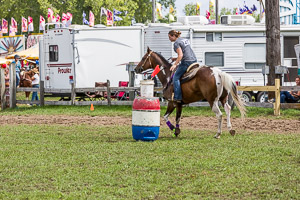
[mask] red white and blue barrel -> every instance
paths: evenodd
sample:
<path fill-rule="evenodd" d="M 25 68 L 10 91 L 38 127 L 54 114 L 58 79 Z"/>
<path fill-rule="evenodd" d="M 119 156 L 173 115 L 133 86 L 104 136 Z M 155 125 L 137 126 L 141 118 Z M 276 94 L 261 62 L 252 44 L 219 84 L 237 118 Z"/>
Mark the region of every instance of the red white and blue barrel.
<path fill-rule="evenodd" d="M 160 126 L 160 105 L 159 98 L 155 97 L 138 97 L 134 99 L 134 100 L 132 108 L 132 132 L 133 138 L 136 140 L 151 141 L 158 139 Z"/>

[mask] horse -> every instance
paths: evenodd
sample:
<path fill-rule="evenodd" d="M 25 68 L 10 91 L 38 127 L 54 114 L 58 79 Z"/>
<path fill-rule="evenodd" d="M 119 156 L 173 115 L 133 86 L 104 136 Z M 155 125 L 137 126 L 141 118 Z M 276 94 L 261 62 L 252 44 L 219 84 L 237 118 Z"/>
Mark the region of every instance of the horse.
<path fill-rule="evenodd" d="M 34 72 L 31 70 L 27 72 L 26 71 L 22 71 L 20 75 L 20 84 L 19 82 L 20 87 L 32 87 L 32 77 L 34 76 Z M 29 99 L 30 92 L 25 92 L 26 98 L 28 101 Z"/>
<path fill-rule="evenodd" d="M 191 70 L 188 69 L 181 79 L 182 96 L 183 98 L 181 103 L 173 101 L 172 95 L 173 91 L 172 78 L 173 73 L 169 70 L 172 65 L 163 56 L 158 53 L 153 51 L 148 47 L 146 54 L 142 58 L 138 65 L 134 68 L 136 73 L 141 73 L 149 69 L 154 69 L 158 65 L 160 66 L 160 70 L 157 75 L 163 86 L 163 97 L 168 100 L 167 110 L 164 116 L 167 125 L 171 131 L 175 131 L 174 133 L 176 137 L 180 134 L 180 119 L 183 105 L 203 100 L 207 100 L 212 110 L 216 115 L 218 122 L 218 130 L 214 138 L 219 139 L 222 132 L 222 113 L 220 110 L 218 103 L 220 101 L 225 110 L 227 117 L 227 127 L 231 135 L 235 136 L 235 130 L 232 129 L 231 120 L 230 122 L 231 107 L 228 103 L 228 95 L 230 93 L 236 106 L 239 110 L 243 120 L 246 113 L 246 111 L 244 103 L 237 93 L 237 87 L 231 76 L 217 68 L 210 66 L 201 66 L 197 63 L 194 63 Z M 168 119 L 169 115 L 173 112 L 176 107 L 176 128 Z"/>

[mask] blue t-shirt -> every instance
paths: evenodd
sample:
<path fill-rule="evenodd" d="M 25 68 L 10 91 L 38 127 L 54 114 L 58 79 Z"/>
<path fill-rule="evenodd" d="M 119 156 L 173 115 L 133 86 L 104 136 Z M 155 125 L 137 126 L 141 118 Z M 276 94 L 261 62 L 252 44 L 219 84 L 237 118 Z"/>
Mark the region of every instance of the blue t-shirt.
<path fill-rule="evenodd" d="M 16 72 L 20 72 L 21 68 L 21 64 L 19 60 L 16 64 Z"/>
<path fill-rule="evenodd" d="M 197 60 L 195 54 L 192 49 L 190 45 L 190 43 L 188 39 L 184 39 L 180 37 L 174 42 L 174 49 L 175 53 L 176 51 L 179 47 L 182 49 L 183 55 L 182 61 L 195 61 Z"/>

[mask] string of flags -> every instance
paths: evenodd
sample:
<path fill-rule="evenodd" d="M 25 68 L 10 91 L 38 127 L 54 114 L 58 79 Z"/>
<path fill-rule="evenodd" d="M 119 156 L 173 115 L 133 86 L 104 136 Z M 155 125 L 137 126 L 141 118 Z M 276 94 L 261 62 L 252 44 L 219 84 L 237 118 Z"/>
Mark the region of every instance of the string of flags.
<path fill-rule="evenodd" d="M 62 13 L 62 19 L 58 13 L 55 17 L 54 13 L 51 8 L 48 8 L 48 13 L 47 18 L 49 23 L 60 22 L 61 19 L 62 21 L 63 27 L 68 27 L 71 25 L 72 21 L 72 14 L 68 12 L 66 13 Z M 12 17 L 10 26 L 9 27 L 8 22 L 6 19 L 2 19 L 0 25 L 0 35 L 3 34 L 9 34 L 9 36 L 13 36 L 17 33 L 17 29 L 18 25 L 17 21 Z M 33 19 L 30 15 L 26 18 L 22 16 L 21 21 L 21 32 L 34 32 Z M 45 25 L 46 21 L 44 17 L 40 14 L 39 26 L 39 30 L 41 31 L 45 30 Z M 59 26 L 57 23 L 55 26 L 57 29 Z"/>

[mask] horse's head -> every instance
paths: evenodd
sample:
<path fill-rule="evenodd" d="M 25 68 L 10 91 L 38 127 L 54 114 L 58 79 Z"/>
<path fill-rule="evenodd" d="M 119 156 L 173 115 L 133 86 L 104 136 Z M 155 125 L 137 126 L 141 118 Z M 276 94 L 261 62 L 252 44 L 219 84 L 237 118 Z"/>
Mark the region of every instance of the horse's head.
<path fill-rule="evenodd" d="M 154 52 L 151 50 L 150 49 L 148 46 L 146 54 L 144 55 L 142 59 L 139 63 L 135 68 L 135 72 L 138 73 L 140 73 L 148 69 L 153 68 L 155 68 L 152 65 L 151 58 L 151 54 Z"/>

